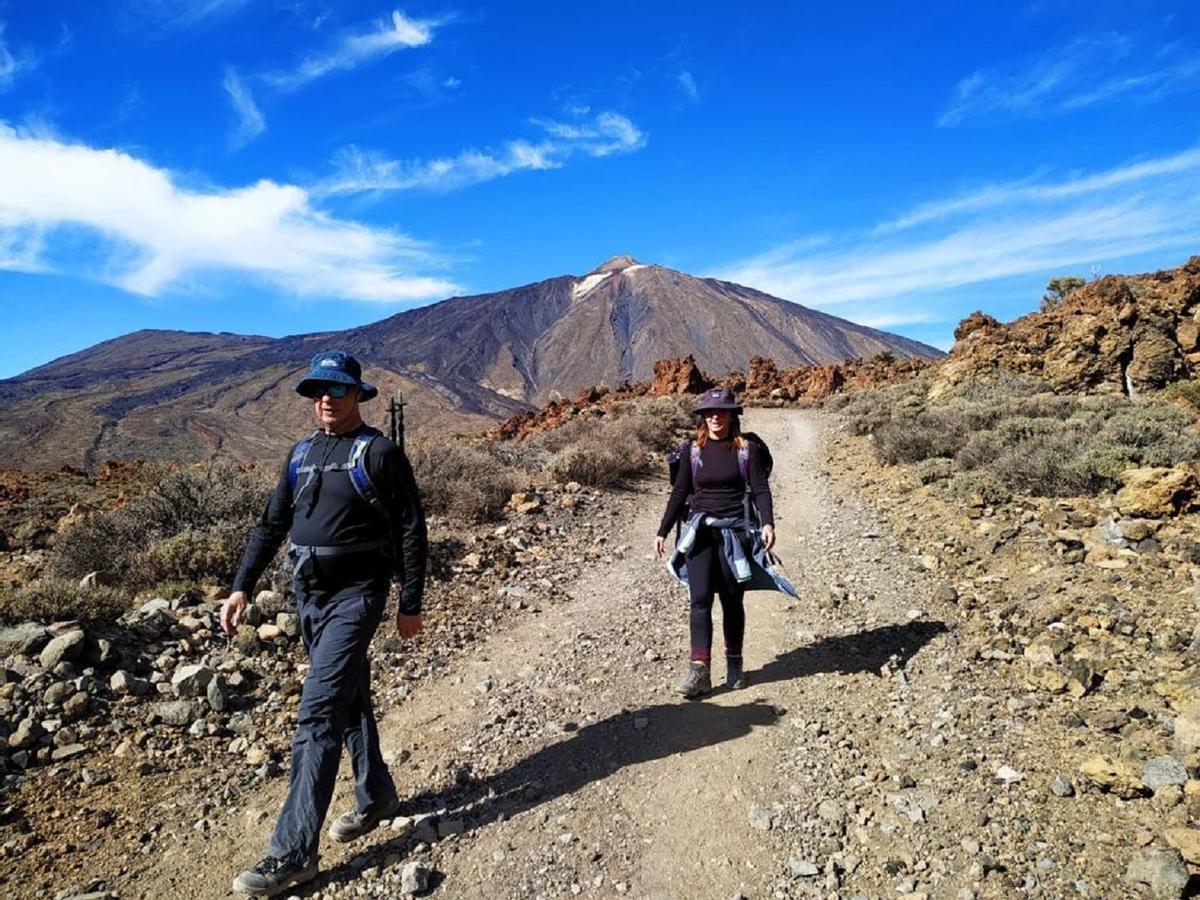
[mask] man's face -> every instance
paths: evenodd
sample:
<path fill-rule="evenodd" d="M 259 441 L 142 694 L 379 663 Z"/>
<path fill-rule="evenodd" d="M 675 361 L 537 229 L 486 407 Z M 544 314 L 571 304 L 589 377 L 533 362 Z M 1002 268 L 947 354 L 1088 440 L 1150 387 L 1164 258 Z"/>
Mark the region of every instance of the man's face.
<path fill-rule="evenodd" d="M 359 391 L 356 387 L 335 382 L 315 385 L 310 395 L 313 400 L 315 417 L 325 429 L 336 433 L 342 430 L 344 425 L 353 420 L 357 412 Z"/>

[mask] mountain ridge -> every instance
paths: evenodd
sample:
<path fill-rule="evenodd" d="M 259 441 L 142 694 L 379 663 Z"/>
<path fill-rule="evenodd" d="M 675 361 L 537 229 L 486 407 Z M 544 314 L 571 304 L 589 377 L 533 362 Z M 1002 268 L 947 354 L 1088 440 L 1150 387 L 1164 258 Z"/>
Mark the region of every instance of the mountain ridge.
<path fill-rule="evenodd" d="M 513 414 L 597 384 L 648 380 L 656 360 L 691 354 L 706 371 L 721 372 L 744 368 L 751 356 L 770 356 L 782 366 L 831 363 L 887 351 L 902 357 L 939 358 L 938 349 L 860 325 L 730 282 L 696 276 L 616 255 L 582 276 L 561 275 L 500 291 L 453 297 L 349 329 L 273 338 L 227 332 L 194 332 L 142 329 L 52 361 L 0 384 L 0 397 L 13 415 L 0 424 L 0 452 L 36 467 L 95 465 L 106 459 L 137 457 L 153 459 L 201 458 L 219 451 L 245 460 L 276 456 L 309 425 L 309 410 L 290 391 L 314 352 L 338 345 L 361 358 L 368 377 L 385 394 L 403 391 L 408 407 L 408 421 L 413 430 L 479 431 Z M 372 424 L 384 425 L 385 403 L 363 407 Z"/>

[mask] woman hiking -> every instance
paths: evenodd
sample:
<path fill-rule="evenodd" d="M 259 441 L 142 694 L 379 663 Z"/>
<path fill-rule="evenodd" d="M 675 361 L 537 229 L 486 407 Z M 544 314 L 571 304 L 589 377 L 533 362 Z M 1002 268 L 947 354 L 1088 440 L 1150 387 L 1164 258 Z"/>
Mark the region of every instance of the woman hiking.
<path fill-rule="evenodd" d="M 711 691 L 712 608 L 715 594 L 721 599 L 727 688 L 739 689 L 745 686 L 742 652 L 745 618 L 743 599 L 746 589 L 778 589 L 795 596 L 794 588 L 773 568 L 769 554 L 775 543 L 773 507 L 768 481 L 770 454 L 759 439 L 741 434 L 740 417 L 742 410 L 731 390 L 716 387 L 705 393 L 693 411 L 702 419 L 695 438 L 679 449 L 680 463 L 655 542 L 656 557 L 662 559 L 666 552 L 666 538 L 672 526 L 686 515 L 686 521 L 672 559 L 672 571 L 688 586 L 690 598 L 690 660 L 688 670 L 676 690 L 690 699 Z"/>

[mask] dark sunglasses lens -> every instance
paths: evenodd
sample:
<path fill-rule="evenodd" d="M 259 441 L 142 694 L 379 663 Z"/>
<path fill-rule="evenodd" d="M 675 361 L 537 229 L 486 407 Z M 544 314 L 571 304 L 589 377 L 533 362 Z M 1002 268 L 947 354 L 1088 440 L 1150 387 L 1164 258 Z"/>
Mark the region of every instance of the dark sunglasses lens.
<path fill-rule="evenodd" d="M 344 398 L 348 394 L 350 386 L 339 383 L 324 383 L 312 385 L 306 392 L 306 396 L 317 401 L 326 395 L 336 399 Z"/>

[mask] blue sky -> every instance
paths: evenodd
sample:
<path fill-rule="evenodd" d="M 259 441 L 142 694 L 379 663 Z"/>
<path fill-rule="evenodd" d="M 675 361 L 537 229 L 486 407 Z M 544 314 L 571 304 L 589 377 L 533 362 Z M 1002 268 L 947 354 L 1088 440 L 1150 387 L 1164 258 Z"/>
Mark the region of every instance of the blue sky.
<path fill-rule="evenodd" d="M 349 327 L 457 293 L 477 293 L 590 269 L 615 253 L 743 283 L 816 308 L 948 348 L 956 321 L 978 307 L 1006 320 L 1033 309 L 1049 276 L 1141 271 L 1177 265 L 1200 248 L 1200 5 L 1186 2 L 982 2 L 753 4 L 680 2 L 386 4 L 353 0 L 0 0 L 0 378 L 140 327 L 280 335 Z"/>

